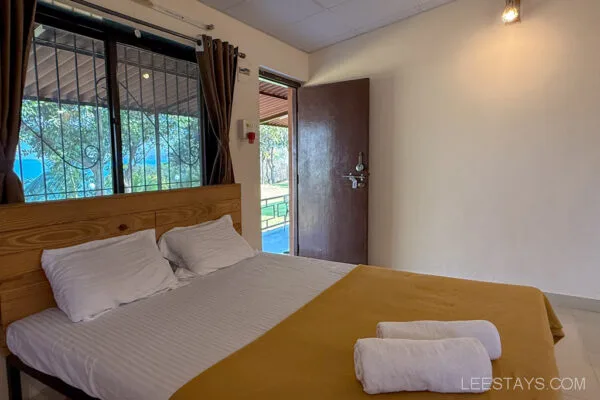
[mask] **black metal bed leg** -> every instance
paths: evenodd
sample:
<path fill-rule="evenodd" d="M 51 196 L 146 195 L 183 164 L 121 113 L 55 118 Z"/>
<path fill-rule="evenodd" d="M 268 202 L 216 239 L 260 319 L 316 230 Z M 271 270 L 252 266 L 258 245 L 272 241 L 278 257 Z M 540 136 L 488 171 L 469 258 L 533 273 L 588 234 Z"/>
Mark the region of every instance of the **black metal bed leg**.
<path fill-rule="evenodd" d="M 22 395 L 21 376 L 20 370 L 14 366 L 11 362 L 12 355 L 6 358 L 6 369 L 8 388 L 9 396 L 9 400 L 21 400 L 23 399 Z"/>

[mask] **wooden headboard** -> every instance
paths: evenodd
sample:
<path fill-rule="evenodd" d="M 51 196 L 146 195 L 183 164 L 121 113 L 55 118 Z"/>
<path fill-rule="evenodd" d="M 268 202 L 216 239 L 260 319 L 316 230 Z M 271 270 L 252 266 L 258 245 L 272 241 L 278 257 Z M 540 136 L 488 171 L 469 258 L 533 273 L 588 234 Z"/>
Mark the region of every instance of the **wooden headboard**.
<path fill-rule="evenodd" d="M 40 264 L 42 250 L 65 247 L 96 240 L 132 233 L 136 231 L 155 228 L 158 237 L 168 230 L 178 226 L 189 226 L 230 214 L 237 230 L 241 233 L 241 191 L 239 185 L 221 185 L 168 191 L 118 195 L 87 199 L 0 206 L 0 330 L 0 353 L 8 354 L 5 339 L 6 327 L 13 322 L 56 305 L 48 282 Z"/>

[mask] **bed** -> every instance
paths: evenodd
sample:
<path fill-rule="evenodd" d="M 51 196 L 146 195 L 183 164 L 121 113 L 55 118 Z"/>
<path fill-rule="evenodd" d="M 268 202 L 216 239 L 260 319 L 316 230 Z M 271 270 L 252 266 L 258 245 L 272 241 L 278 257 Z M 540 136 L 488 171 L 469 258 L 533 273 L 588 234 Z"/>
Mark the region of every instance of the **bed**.
<path fill-rule="evenodd" d="M 563 336 L 560 324 L 542 293 L 538 289 L 411 274 L 374 267 L 350 265 L 296 257 L 261 254 L 204 277 L 192 278 L 180 288 L 123 306 L 93 321 L 72 324 L 54 304 L 52 292 L 38 263 L 41 249 L 61 247 L 155 227 L 158 236 L 172 227 L 191 225 L 230 214 L 237 229 L 241 232 L 240 186 L 232 185 L 166 192 L 113 196 L 105 198 L 0 208 L 0 320 L 6 339 L 2 346 L 8 358 L 11 399 L 20 399 L 19 371 L 25 372 L 74 399 L 167 399 L 182 400 L 202 398 L 239 399 L 295 399 L 314 398 L 344 400 L 369 398 L 352 375 L 352 344 L 357 338 L 373 336 L 377 321 L 425 319 L 489 319 L 497 325 L 503 340 L 504 356 L 494 363 L 494 377 L 543 377 L 547 382 L 558 374 L 552 345 Z M 556 399 L 561 395 L 557 391 L 497 390 L 480 395 L 448 395 L 429 393 L 402 393 L 377 396 L 386 399 Z"/>

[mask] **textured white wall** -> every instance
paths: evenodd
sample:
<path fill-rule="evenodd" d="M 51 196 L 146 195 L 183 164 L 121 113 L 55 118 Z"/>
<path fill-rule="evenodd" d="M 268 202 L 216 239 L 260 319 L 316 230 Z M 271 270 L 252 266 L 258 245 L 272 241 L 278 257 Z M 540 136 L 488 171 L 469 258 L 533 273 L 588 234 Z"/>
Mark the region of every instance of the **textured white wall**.
<path fill-rule="evenodd" d="M 600 4 L 597 0 L 523 0 L 523 24 L 504 27 L 501 23 L 502 0 L 460 0 L 377 31 L 327 48 L 310 56 L 311 84 L 367 77 L 372 78 L 371 111 L 370 263 L 425 273 L 536 286 L 550 292 L 600 299 L 600 48 L 598 44 Z"/>

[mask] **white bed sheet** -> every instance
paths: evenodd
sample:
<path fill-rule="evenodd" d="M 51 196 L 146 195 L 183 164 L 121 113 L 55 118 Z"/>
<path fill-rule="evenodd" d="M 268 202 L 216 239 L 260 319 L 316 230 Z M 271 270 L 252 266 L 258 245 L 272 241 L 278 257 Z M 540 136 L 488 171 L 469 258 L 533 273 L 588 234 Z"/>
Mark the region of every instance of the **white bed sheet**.
<path fill-rule="evenodd" d="M 72 323 L 63 312 L 54 307 L 9 325 L 6 341 L 10 350 L 28 365 L 47 374 L 55 376 L 95 397 L 105 400 L 165 400 L 191 379 L 216 363 L 259 337 L 351 271 L 356 266 L 311 259 L 262 253 L 233 266 L 193 280 L 186 286 L 120 307 L 92 321 Z"/>

